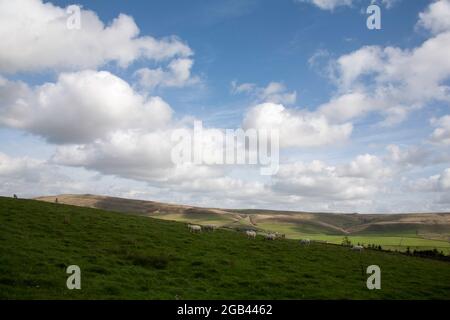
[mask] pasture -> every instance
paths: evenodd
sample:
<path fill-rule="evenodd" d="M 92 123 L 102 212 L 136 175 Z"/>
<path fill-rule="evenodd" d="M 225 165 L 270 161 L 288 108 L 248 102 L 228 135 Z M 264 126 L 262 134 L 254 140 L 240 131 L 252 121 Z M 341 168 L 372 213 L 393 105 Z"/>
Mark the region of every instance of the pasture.
<path fill-rule="evenodd" d="M 29 200 L 0 198 L 0 299 L 450 299 L 450 263 L 408 256 L 401 254 L 365 250 L 359 253 L 340 246 L 313 243 L 308 246 L 301 246 L 294 240 L 265 241 L 261 236 L 249 240 L 245 233 L 220 229 L 213 232 L 190 233 L 187 226 L 183 223 L 117 213 L 102 210 Z M 382 289 L 370 291 L 366 287 L 365 267 L 375 264 L 381 267 Z M 66 268 L 70 265 L 78 265 L 81 269 L 81 290 L 67 290 L 66 285 Z"/>
<path fill-rule="evenodd" d="M 432 234 L 429 239 L 426 234 L 405 233 L 379 232 L 377 233 L 359 234 L 353 235 L 351 234 L 347 235 L 348 239 L 354 244 L 361 244 L 365 246 L 372 244 L 379 245 L 385 250 L 395 250 L 403 252 L 407 250 L 408 246 L 412 250 L 431 250 L 436 248 L 438 251 L 442 251 L 445 254 L 450 254 L 450 242 L 440 235 L 441 239 L 434 239 Z M 307 232 L 310 230 L 299 229 L 295 224 L 271 223 L 263 223 L 258 226 L 264 229 L 285 233 L 288 238 L 296 239 L 308 238 L 312 240 L 325 241 L 332 244 L 341 244 L 345 235 L 341 234 L 329 234 L 318 232 Z"/>

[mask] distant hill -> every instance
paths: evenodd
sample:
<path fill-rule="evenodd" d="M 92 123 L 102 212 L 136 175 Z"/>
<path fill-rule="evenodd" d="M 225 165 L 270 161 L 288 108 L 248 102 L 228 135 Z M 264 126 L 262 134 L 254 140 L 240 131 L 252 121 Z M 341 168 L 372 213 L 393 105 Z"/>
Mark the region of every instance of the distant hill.
<path fill-rule="evenodd" d="M 29 200 L 0 197 L 0 299 L 377 299 L 450 299 L 450 263 L 400 254 L 369 250 L 360 253 L 341 246 L 313 243 L 309 246 L 300 246 L 297 240 L 265 241 L 261 235 L 251 241 L 242 233 L 224 229 L 196 234 L 191 234 L 183 223 L 162 220 L 95 209 Z M 223 212 L 214 210 L 94 196 L 57 196 L 60 202 L 77 199 L 79 206 L 109 206 L 125 212 L 149 216 L 173 212 L 188 216 L 204 215 L 217 219 L 216 215 L 232 220 L 237 216 L 245 223 L 250 213 Z M 367 275 L 364 270 L 370 265 L 378 265 L 381 269 L 381 290 L 368 290 L 366 286 Z M 81 290 L 68 290 L 66 268 L 70 265 L 78 265 L 81 269 Z M 331 222 L 343 229 L 347 221 L 358 220 L 353 216 L 344 215 Z M 54 203 L 54 198 L 45 198 Z"/>
<path fill-rule="evenodd" d="M 108 210 L 132 214 L 136 214 L 176 221 L 188 221 L 200 223 L 210 223 L 233 228 L 251 228 L 263 230 L 272 230 L 274 225 L 290 225 L 301 233 L 316 233 L 332 235 L 349 235 L 386 233 L 397 234 L 426 234 L 443 235 L 443 239 L 450 231 L 450 213 L 420 213 L 398 214 L 351 214 L 321 213 L 286 211 L 266 210 L 235 210 L 211 208 L 205 208 L 183 205 L 170 204 L 151 201 L 137 200 L 85 194 L 87 195 L 63 195 L 39 197 L 35 200 L 54 202 L 57 197 L 60 203 Z"/>

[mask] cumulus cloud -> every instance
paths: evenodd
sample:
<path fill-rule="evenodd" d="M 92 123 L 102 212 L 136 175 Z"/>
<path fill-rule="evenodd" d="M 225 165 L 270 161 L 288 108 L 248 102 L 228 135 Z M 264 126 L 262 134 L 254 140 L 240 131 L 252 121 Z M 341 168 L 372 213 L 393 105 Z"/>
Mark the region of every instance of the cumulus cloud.
<path fill-rule="evenodd" d="M 74 181 L 64 174 L 60 172 L 59 168 L 49 164 L 45 161 L 28 157 L 13 157 L 0 152 L 0 194 L 7 195 L 18 194 L 19 196 L 32 196 L 41 195 L 45 192 L 52 194 L 58 193 L 62 189 L 69 191 L 75 190 L 78 182 Z"/>
<path fill-rule="evenodd" d="M 0 153 L 0 177 L 4 178 L 7 177 L 13 179 L 18 179 L 22 180 L 26 182 L 39 181 L 41 176 L 41 172 L 38 168 L 42 165 L 42 161 L 40 161 L 26 157 L 18 158 L 14 158 L 7 155 L 3 153 Z"/>
<path fill-rule="evenodd" d="M 441 32 L 450 30 L 450 0 L 439 0 L 429 5 L 426 11 L 419 14 L 419 20 L 418 25 L 422 27 L 431 31 L 431 32 L 436 34 Z"/>
<path fill-rule="evenodd" d="M 305 111 L 287 108 L 280 104 L 270 103 L 263 103 L 255 106 L 249 110 L 245 116 L 243 123 L 243 128 L 250 128 L 270 130 L 278 130 L 280 137 L 280 147 L 313 147 L 342 142 L 348 139 L 351 134 L 353 126 L 349 123 L 334 125 L 330 124 L 327 120 L 325 116 Z"/>
<path fill-rule="evenodd" d="M 446 168 L 442 173 L 425 178 L 418 179 L 409 183 L 409 185 L 412 190 L 426 192 L 438 192 L 447 193 L 450 189 L 450 168 Z"/>
<path fill-rule="evenodd" d="M 394 47 L 386 47 L 372 46 L 364 47 L 338 58 L 335 62 L 334 72 L 332 80 L 337 84 L 338 92 L 330 101 L 319 107 L 322 113 L 337 121 L 346 121 L 360 117 L 363 117 L 372 112 L 377 112 L 385 117 L 384 124 L 392 125 L 403 121 L 411 111 L 420 108 L 434 101 L 450 101 L 450 87 L 446 84 L 450 77 L 450 62 L 447 56 L 450 51 L 450 32 L 443 32 L 427 40 L 421 45 L 411 50 Z"/>
<path fill-rule="evenodd" d="M 333 122 L 342 122 L 356 119 L 365 116 L 369 112 L 375 110 L 375 106 L 372 100 L 365 93 L 361 92 L 350 92 L 334 97 L 329 101 L 321 105 L 318 109 L 320 113 L 324 115 L 328 119 Z"/>
<path fill-rule="evenodd" d="M 145 97 L 137 93 L 123 80 L 106 71 L 86 71 L 60 74 L 56 83 L 47 83 L 33 88 L 24 83 L 0 79 L 0 125 L 24 130 L 43 137 L 53 143 L 76 143 L 93 141 L 98 138 L 106 137 L 110 132 L 121 129 L 158 128 L 164 126 L 171 118 L 172 110 L 168 104 L 158 97 Z"/>
<path fill-rule="evenodd" d="M 198 83 L 200 78 L 191 75 L 191 70 L 193 63 L 193 59 L 183 58 L 171 60 L 166 69 L 160 67 L 156 69 L 142 68 L 136 71 L 135 74 L 138 78 L 139 83 L 143 88 L 153 89 L 157 87 L 182 87 Z"/>
<path fill-rule="evenodd" d="M 86 68 L 95 68 L 110 62 L 116 62 L 120 67 L 125 67 L 139 58 L 149 59 L 157 61 L 178 57 L 189 57 L 193 51 L 177 37 L 158 39 L 148 36 L 139 36 L 140 31 L 132 17 L 121 14 L 106 26 L 93 11 L 81 9 L 81 29 L 71 29 L 67 28 L 68 15 L 66 9 L 41 0 L 20 0 L 14 1 L 0 0 L 0 65 L 0 72 L 7 73 L 26 72 L 46 70 L 76 70 Z"/>
<path fill-rule="evenodd" d="M 167 180 L 183 177 L 188 178 L 198 174 L 203 175 L 210 175 L 213 170 L 209 171 L 202 167 L 191 167 L 187 171 L 185 166 L 180 166 L 178 172 L 171 160 L 171 151 L 173 146 L 171 140 L 171 130 L 161 130 L 146 132 L 135 130 L 125 131 L 117 130 L 105 139 L 99 139 L 91 143 L 78 145 L 61 146 L 57 150 L 51 161 L 61 165 L 76 166 L 91 169 L 106 174 L 121 176 L 127 178 L 146 181 Z"/>
<path fill-rule="evenodd" d="M 358 156 L 348 164 L 345 164 L 337 168 L 337 171 L 340 176 L 349 177 L 361 178 L 368 179 L 380 179 L 389 177 L 392 173 L 390 169 L 385 167 L 381 159 L 376 156 L 368 154 Z"/>
<path fill-rule="evenodd" d="M 312 197 L 324 201 L 343 201 L 369 199 L 373 197 L 379 189 L 378 185 L 383 177 L 387 177 L 387 171 L 383 168 L 381 160 L 371 155 L 361 155 L 350 163 L 337 166 L 331 166 L 321 161 L 316 160 L 309 163 L 298 162 L 287 164 L 283 164 L 280 168 L 279 173 L 274 177 L 272 187 L 275 192 L 299 196 L 306 198 Z"/>
<path fill-rule="evenodd" d="M 394 163 L 399 165 L 403 167 L 404 166 L 418 166 L 416 165 L 424 166 L 428 164 L 432 161 L 431 157 L 433 152 L 425 148 L 418 146 L 413 146 L 406 148 L 402 148 L 397 145 L 392 144 L 387 147 L 388 154 L 387 158 Z"/>
<path fill-rule="evenodd" d="M 253 83 L 242 83 L 240 84 L 236 81 L 232 81 L 231 85 L 231 89 L 233 94 L 240 94 L 244 93 L 249 95 L 255 98 L 257 102 L 270 102 L 274 103 L 290 105 L 296 102 L 297 95 L 296 91 L 289 92 L 284 84 L 279 82 L 271 82 L 265 87 L 259 87 Z"/>
<path fill-rule="evenodd" d="M 431 136 L 431 141 L 438 144 L 446 145 L 450 145 L 450 115 L 447 115 L 437 119 L 435 118 L 431 119 L 431 124 L 436 128 L 433 132 Z"/>
<path fill-rule="evenodd" d="M 450 78 L 450 63 L 447 56 L 450 51 L 450 29 L 447 24 L 450 19 L 450 0 L 442 0 L 430 4 L 426 11 L 420 14 L 420 19 L 418 24 L 432 31 L 432 36 L 417 47 L 410 49 L 404 49 L 397 47 L 365 46 L 329 62 L 326 66 L 326 71 L 331 81 L 336 85 L 337 90 L 333 97 L 327 102 L 318 107 L 319 111 L 333 122 L 351 121 L 361 119 L 372 113 L 377 113 L 383 117 L 381 124 L 386 125 L 395 125 L 405 120 L 410 112 L 421 108 L 437 101 L 450 102 L 450 88 L 447 83 Z M 437 135 L 443 130 L 437 130 Z"/>

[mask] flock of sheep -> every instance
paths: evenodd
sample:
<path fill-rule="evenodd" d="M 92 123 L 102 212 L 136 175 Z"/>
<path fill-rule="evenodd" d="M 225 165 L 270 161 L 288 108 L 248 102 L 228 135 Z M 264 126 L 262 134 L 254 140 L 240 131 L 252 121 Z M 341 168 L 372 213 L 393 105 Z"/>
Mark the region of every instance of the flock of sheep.
<path fill-rule="evenodd" d="M 191 233 L 199 233 L 203 231 L 201 230 L 210 231 L 214 231 L 218 227 L 214 225 L 206 225 L 204 226 L 188 224 L 187 225 L 188 228 Z M 270 233 L 264 234 L 264 239 L 267 240 L 285 239 L 285 235 L 277 232 L 273 233 Z M 256 231 L 252 230 L 246 230 L 245 233 L 248 239 L 256 239 L 257 233 Z M 358 245 L 356 245 L 351 248 L 353 251 L 357 251 L 361 252 L 364 248 L 365 247 Z M 311 241 L 310 239 L 301 239 L 300 242 L 301 245 L 310 245 Z"/>
<path fill-rule="evenodd" d="M 193 233 L 199 233 L 203 231 L 201 230 L 208 231 L 214 231 L 218 227 L 214 225 L 204 225 L 204 226 L 188 224 L 187 226 L 190 232 Z M 276 233 L 269 233 L 264 235 L 265 240 L 271 240 L 282 239 L 286 238 L 284 234 Z M 251 230 L 244 231 L 246 232 L 247 238 L 256 238 L 257 233 L 255 231 Z"/>

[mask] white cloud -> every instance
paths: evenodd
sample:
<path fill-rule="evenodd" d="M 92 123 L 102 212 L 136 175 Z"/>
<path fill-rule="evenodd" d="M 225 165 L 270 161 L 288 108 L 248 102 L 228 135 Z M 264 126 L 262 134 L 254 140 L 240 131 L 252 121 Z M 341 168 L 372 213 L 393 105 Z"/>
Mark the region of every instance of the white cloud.
<path fill-rule="evenodd" d="M 393 7 L 396 3 L 400 2 L 402 0 L 383 0 L 381 1 L 384 6 L 389 9 Z M 372 2 L 376 3 L 376 0 L 372 0 Z"/>
<path fill-rule="evenodd" d="M 265 103 L 256 106 L 250 109 L 245 116 L 243 123 L 243 127 L 247 129 L 250 128 L 270 130 L 278 130 L 280 134 L 280 147 L 313 147 L 342 142 L 348 139 L 352 131 L 352 125 L 348 123 L 337 125 L 331 125 L 324 116 L 309 112 L 286 108 L 283 105 L 271 103 Z"/>
<path fill-rule="evenodd" d="M 442 32 L 450 30 L 450 0 L 439 0 L 429 5 L 426 11 L 419 14 L 419 20 L 418 25 L 436 34 Z"/>
<path fill-rule="evenodd" d="M 342 122 L 346 121 L 353 120 L 359 117 L 365 116 L 366 114 L 374 109 L 373 101 L 362 92 L 351 92 L 333 98 L 328 102 L 322 105 L 318 108 L 319 112 L 324 115 L 328 119 L 334 122 Z"/>
<path fill-rule="evenodd" d="M 185 58 L 173 59 L 168 65 L 166 70 L 160 67 L 156 69 L 142 68 L 136 71 L 135 75 L 139 78 L 139 83 L 142 87 L 150 89 L 158 87 L 182 87 L 195 84 L 199 82 L 199 78 L 191 76 L 191 70 L 193 63 L 192 59 Z"/>
<path fill-rule="evenodd" d="M 121 67 L 125 67 L 139 58 L 151 59 L 157 61 L 177 57 L 186 57 L 192 55 L 192 50 L 176 37 L 157 39 L 147 36 L 139 36 L 139 30 L 132 17 L 122 14 L 106 26 L 93 11 L 81 10 L 81 29 L 67 29 L 67 20 L 69 16 L 64 8 L 56 6 L 50 3 L 44 3 L 40 0 L 0 0 L 0 64 L 0 72 L 7 73 L 38 71 L 50 69 L 65 70 L 74 70 L 86 68 L 95 68 L 110 62 L 117 62 Z"/>
<path fill-rule="evenodd" d="M 297 2 L 304 2 L 313 4 L 321 9 L 326 10 L 332 10 L 340 6 L 351 6 L 353 2 L 353 0 L 294 0 Z"/>
<path fill-rule="evenodd" d="M 295 2 L 300 3 L 310 3 L 318 7 L 323 10 L 329 10 L 331 11 L 338 7 L 343 6 L 351 6 L 354 4 L 358 3 L 358 0 L 295 0 Z M 389 9 L 393 7 L 396 3 L 400 1 L 401 0 L 371 0 L 371 3 L 376 4 L 380 1 L 385 7 Z"/>
<path fill-rule="evenodd" d="M 348 164 L 343 165 L 337 168 L 337 172 L 340 176 L 361 178 L 370 179 L 379 179 L 386 178 L 390 176 L 392 172 L 389 168 L 384 167 L 382 160 L 376 156 L 368 154 L 358 156 Z"/>
<path fill-rule="evenodd" d="M 89 142 L 99 138 L 105 137 L 111 132 L 121 129 L 158 128 L 167 124 L 171 118 L 172 111 L 168 104 L 158 97 L 145 97 L 137 93 L 123 80 L 106 71 L 84 71 L 80 72 L 60 74 L 56 83 L 48 83 L 32 88 L 21 82 L 13 82 L 0 79 L 0 125 L 24 130 L 43 137 L 52 143 L 72 143 Z"/>
<path fill-rule="evenodd" d="M 358 157 L 349 164 L 345 164 L 340 166 L 330 166 L 323 162 L 316 160 L 309 163 L 298 162 L 281 165 L 279 172 L 273 179 L 273 190 L 284 194 L 295 195 L 309 200 L 309 198 L 318 199 L 325 202 L 369 199 L 373 198 L 379 189 L 378 185 L 381 181 L 381 178 L 386 175 L 386 170 L 382 166 L 381 161 L 374 156 L 370 155 L 363 155 Z"/>
<path fill-rule="evenodd" d="M 445 170 L 444 171 L 440 176 L 439 183 L 441 190 L 448 191 L 450 191 L 450 168 L 449 168 Z"/>
<path fill-rule="evenodd" d="M 243 93 L 248 94 L 254 97 L 258 103 L 261 102 L 270 102 L 274 103 L 290 105 L 296 102 L 297 95 L 296 91 L 289 92 L 284 84 L 279 82 L 271 82 L 265 87 L 259 87 L 253 83 L 245 83 L 239 84 L 235 81 L 232 81 L 231 85 L 233 94 L 241 94 Z"/>
<path fill-rule="evenodd" d="M 133 179 L 149 181 L 153 179 L 163 179 L 171 173 L 169 169 L 172 169 L 173 165 L 170 157 L 172 144 L 170 138 L 170 131 L 166 131 L 160 130 L 152 132 L 144 132 L 137 130 L 124 131 L 118 130 L 103 139 L 97 139 L 91 143 L 58 147 L 56 152 L 51 161 L 59 165 L 77 166 L 95 170 L 104 174 L 111 174 Z"/>
<path fill-rule="evenodd" d="M 424 166 L 431 163 L 431 158 L 432 152 L 422 147 L 417 146 L 413 146 L 406 148 L 402 148 L 397 145 L 392 144 L 387 146 L 388 156 L 387 158 L 394 163 L 403 167 L 406 166 L 418 166 L 416 165 Z"/>
<path fill-rule="evenodd" d="M 232 81 L 231 84 L 231 90 L 233 94 L 250 93 L 252 93 L 257 88 L 256 84 L 252 83 L 246 83 L 238 84 L 237 81 Z"/>
<path fill-rule="evenodd" d="M 450 189 L 450 168 L 446 168 L 442 173 L 425 178 L 418 179 L 414 181 L 410 182 L 409 186 L 412 190 L 424 192 L 438 192 L 447 193 Z"/>
<path fill-rule="evenodd" d="M 383 53 L 381 48 L 376 46 L 366 46 L 359 49 L 358 50 L 342 56 L 337 59 L 336 64 L 338 76 L 337 80 L 340 90 L 345 90 L 352 89 L 359 84 L 358 83 L 361 77 L 368 74 L 379 71 L 382 69 L 384 63 L 383 58 Z"/>
<path fill-rule="evenodd" d="M 431 124 L 436 127 L 437 127 L 433 132 L 431 136 L 431 140 L 432 142 L 444 145 L 450 145 L 450 115 L 447 115 L 440 118 L 431 120 Z"/>
<path fill-rule="evenodd" d="M 39 181 L 41 173 L 39 168 L 43 162 L 25 157 L 19 158 L 14 158 L 0 152 L 0 177 L 4 178 L 7 177 L 13 179 L 19 179 L 28 182 L 35 181 Z"/>
<path fill-rule="evenodd" d="M 22 196 L 31 196 L 41 195 L 46 192 L 53 193 L 60 193 L 57 191 L 63 189 L 68 191 L 76 188 L 77 182 L 72 180 L 60 171 L 58 167 L 50 165 L 45 161 L 40 160 L 28 157 L 13 157 L 0 152 L 0 194 L 12 196 L 13 193 Z"/>
<path fill-rule="evenodd" d="M 411 111 L 421 108 L 435 101 L 450 101 L 450 88 L 447 83 L 450 78 L 450 61 L 447 57 L 450 50 L 450 32 L 443 32 L 427 40 L 420 46 L 410 50 L 393 47 L 384 48 L 377 46 L 364 47 L 348 54 L 342 56 L 335 61 L 334 75 L 332 79 L 337 84 L 338 92 L 330 101 L 319 107 L 322 113 L 334 121 L 346 121 L 357 118 L 363 117 L 372 112 L 377 112 L 384 116 L 384 124 L 392 125 L 403 121 Z"/>

